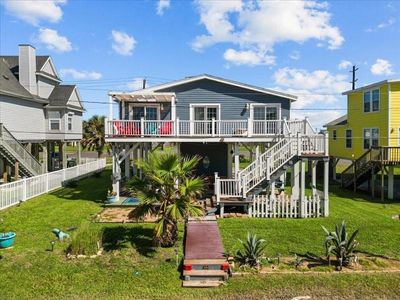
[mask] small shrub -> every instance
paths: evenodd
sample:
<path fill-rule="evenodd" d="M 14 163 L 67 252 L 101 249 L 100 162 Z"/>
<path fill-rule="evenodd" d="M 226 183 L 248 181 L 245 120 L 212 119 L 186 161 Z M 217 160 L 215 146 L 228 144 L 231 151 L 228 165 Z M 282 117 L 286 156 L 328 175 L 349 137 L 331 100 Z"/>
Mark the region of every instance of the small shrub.
<path fill-rule="evenodd" d="M 326 254 L 328 261 L 331 255 L 335 256 L 339 264 L 338 269 L 341 270 L 343 266 L 349 266 L 356 257 L 354 250 L 360 244 L 355 240 L 359 232 L 359 229 L 353 232 L 349 239 L 349 237 L 346 231 L 346 225 L 344 220 L 339 227 L 337 224 L 335 227 L 335 231 L 329 232 L 326 228 L 322 226 L 322 227 L 326 234 L 326 237 L 324 243 L 326 250 Z"/>
<path fill-rule="evenodd" d="M 99 250 L 101 246 L 102 236 L 102 230 L 100 230 L 96 227 L 91 225 L 91 223 L 87 221 L 81 223 L 80 227 L 73 233 L 71 239 L 71 243 L 68 249 L 67 253 L 74 255 L 95 255 Z"/>
<path fill-rule="evenodd" d="M 265 247 L 265 240 L 257 237 L 255 234 L 248 233 L 246 241 L 239 240 L 244 247 L 243 252 L 240 250 L 237 251 L 235 258 L 241 266 L 248 266 L 252 268 L 259 268 L 261 264 L 261 261 Z"/>
<path fill-rule="evenodd" d="M 78 181 L 76 180 L 70 180 L 65 183 L 65 187 L 70 188 L 77 188 L 78 186 Z"/>

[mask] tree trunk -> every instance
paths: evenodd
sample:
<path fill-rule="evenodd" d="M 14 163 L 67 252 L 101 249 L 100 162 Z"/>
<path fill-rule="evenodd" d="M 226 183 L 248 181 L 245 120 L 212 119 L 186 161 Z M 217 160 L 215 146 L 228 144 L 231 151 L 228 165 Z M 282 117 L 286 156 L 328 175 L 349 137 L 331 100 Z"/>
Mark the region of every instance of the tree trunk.
<path fill-rule="evenodd" d="M 157 238 L 155 238 L 155 241 L 157 245 L 162 247 L 165 248 L 174 246 L 178 238 L 178 228 L 177 223 L 176 221 L 172 221 L 172 223 L 166 226 L 166 228 L 164 232 L 161 237 Z"/>

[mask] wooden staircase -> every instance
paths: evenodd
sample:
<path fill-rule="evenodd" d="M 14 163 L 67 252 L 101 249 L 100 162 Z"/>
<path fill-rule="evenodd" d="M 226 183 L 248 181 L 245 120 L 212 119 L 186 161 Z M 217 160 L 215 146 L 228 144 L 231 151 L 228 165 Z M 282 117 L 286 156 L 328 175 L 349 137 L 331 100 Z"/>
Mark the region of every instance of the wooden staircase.
<path fill-rule="evenodd" d="M 38 160 L 10 133 L 3 124 L 0 123 L 0 158 L 4 158 L 10 165 L 15 165 L 16 162 L 19 162 L 19 175 L 25 177 L 35 176 L 42 173 L 42 166 Z"/>
<path fill-rule="evenodd" d="M 400 147 L 373 147 L 367 151 L 343 171 L 341 175 L 341 186 L 345 188 L 354 188 L 354 190 L 361 184 L 368 180 L 372 174 L 378 172 L 379 170 L 383 170 L 384 167 L 390 165 L 400 165 Z"/>

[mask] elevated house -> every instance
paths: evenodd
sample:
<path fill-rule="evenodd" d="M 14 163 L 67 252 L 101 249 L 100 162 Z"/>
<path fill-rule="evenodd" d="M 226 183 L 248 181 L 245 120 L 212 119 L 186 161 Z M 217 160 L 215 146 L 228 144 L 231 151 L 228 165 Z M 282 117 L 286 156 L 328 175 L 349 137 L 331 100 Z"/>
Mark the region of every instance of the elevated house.
<path fill-rule="evenodd" d="M 11 175 L 16 179 L 22 176 L 34 176 L 58 168 L 67 167 L 66 150 L 66 143 L 71 142 L 78 142 L 82 137 L 82 115 L 84 111 L 76 85 L 62 85 L 53 61 L 50 56 L 37 56 L 35 48 L 30 45 L 19 45 L 19 56 L 0 56 L 0 170 L 3 181 L 7 181 Z"/>
<path fill-rule="evenodd" d="M 317 192 L 315 186 L 317 161 L 324 161 L 325 170 L 323 198 L 326 202 L 326 215 L 328 211 L 328 148 L 326 136 L 315 132 L 308 120 L 292 120 L 290 112 L 292 103 L 297 100 L 297 96 L 204 74 L 132 92 L 110 92 L 109 118 L 105 124 L 106 140 L 113 145 L 113 166 L 114 190 L 119 193 L 120 181 L 129 178 L 133 173 L 140 174 L 140 170 L 136 170 L 132 162 L 138 159 L 145 159 L 149 151 L 167 145 L 174 147 L 175 151 L 184 155 L 199 155 L 202 159 L 198 167 L 198 173 L 209 178 L 217 204 L 223 213 L 224 207 L 230 205 L 242 205 L 247 209 L 251 203 L 254 195 L 274 190 L 275 182 L 284 175 L 289 168 L 293 169 L 291 182 L 293 196 L 297 199 L 305 197 L 305 163 L 310 160 L 314 196 Z M 240 145 L 251 145 L 256 148 L 256 157 L 246 168 L 240 169 L 239 159 Z M 112 110 L 114 102 L 118 103 L 118 118 L 114 119 Z"/>
<path fill-rule="evenodd" d="M 381 197 L 384 198 L 384 175 L 388 174 L 388 198 L 393 200 L 394 192 L 394 166 L 400 165 L 400 80 L 385 80 L 342 93 L 347 96 L 347 114 L 325 125 L 329 133 L 329 152 L 333 162 L 333 173 L 336 177 L 336 166 L 339 160 L 346 160 L 350 162 L 349 166 L 342 172 L 341 180 L 343 187 L 350 187 L 354 189 L 367 182 L 370 190 L 374 194 L 376 176 L 380 173 L 381 181 Z"/>

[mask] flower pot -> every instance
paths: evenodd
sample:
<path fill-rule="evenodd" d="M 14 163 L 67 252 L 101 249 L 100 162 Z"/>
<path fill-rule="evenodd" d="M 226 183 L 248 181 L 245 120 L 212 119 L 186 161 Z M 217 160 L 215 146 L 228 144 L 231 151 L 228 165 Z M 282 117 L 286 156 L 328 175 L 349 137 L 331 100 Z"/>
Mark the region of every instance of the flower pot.
<path fill-rule="evenodd" d="M 115 196 L 107 196 L 107 203 L 109 204 L 116 203 L 117 201 L 117 197 Z"/>
<path fill-rule="evenodd" d="M 7 248 L 13 246 L 16 234 L 17 233 L 12 232 L 9 232 L 5 233 L 0 233 L 0 248 Z"/>

